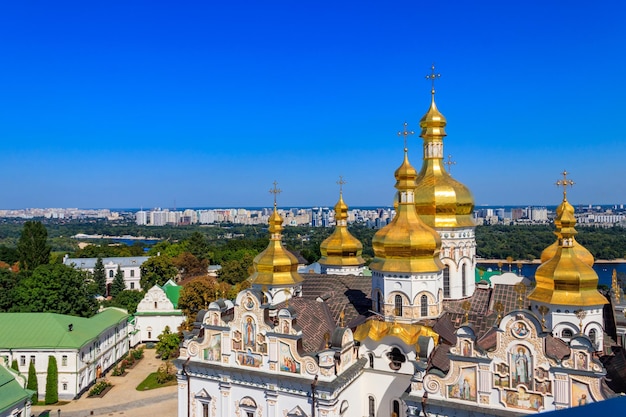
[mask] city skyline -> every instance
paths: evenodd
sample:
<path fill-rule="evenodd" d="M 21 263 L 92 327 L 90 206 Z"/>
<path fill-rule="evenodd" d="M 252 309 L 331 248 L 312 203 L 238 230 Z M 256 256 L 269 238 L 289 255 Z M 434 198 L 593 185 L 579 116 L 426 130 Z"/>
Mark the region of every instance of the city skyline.
<path fill-rule="evenodd" d="M 444 153 L 453 157 L 452 176 L 471 189 L 477 206 L 557 205 L 563 196 L 555 184 L 565 168 L 576 184 L 567 194 L 573 205 L 619 204 L 626 200 L 621 157 L 626 153 L 626 136 L 622 114 L 626 85 L 621 81 L 626 65 L 622 51 L 626 30 L 622 22 L 626 5 L 612 0 L 597 8 L 584 2 L 506 4 L 495 2 L 426 5 L 403 1 L 392 5 L 364 2 L 297 4 L 287 2 L 210 4 L 193 2 L 183 5 L 141 1 L 101 5 L 72 2 L 4 5 L 0 21 L 3 89 L 0 99 L 0 172 L 5 180 L 0 209 L 39 207 L 267 207 L 274 201 L 268 192 L 274 180 L 282 191 L 278 198 L 279 207 L 334 206 L 339 193 L 338 176 L 345 177 L 344 198 L 350 207 L 392 206 L 394 173 L 402 160 L 403 139 L 396 136 L 405 121 L 417 133 L 408 139 L 410 163 L 419 170 L 422 154 L 418 123 L 430 104 L 430 82 L 425 78 L 433 61 L 442 77 L 435 82 L 437 106 L 447 119 Z"/>

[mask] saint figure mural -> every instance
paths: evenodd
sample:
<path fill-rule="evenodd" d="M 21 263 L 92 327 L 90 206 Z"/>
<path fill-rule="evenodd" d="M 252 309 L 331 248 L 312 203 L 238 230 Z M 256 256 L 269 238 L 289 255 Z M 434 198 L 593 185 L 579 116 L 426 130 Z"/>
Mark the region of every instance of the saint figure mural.
<path fill-rule="evenodd" d="M 244 327 L 243 332 L 244 346 L 247 347 L 255 348 L 255 323 L 251 317 L 247 317 Z"/>
<path fill-rule="evenodd" d="M 522 384 L 531 389 L 530 357 L 528 349 L 522 346 L 516 346 L 511 354 L 512 386 L 516 386 Z"/>

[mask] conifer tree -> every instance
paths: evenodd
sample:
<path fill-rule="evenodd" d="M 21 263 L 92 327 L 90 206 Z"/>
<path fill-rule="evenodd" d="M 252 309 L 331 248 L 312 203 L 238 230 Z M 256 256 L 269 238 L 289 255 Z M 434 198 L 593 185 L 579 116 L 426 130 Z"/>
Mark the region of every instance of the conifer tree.
<path fill-rule="evenodd" d="M 95 264 L 93 274 L 93 279 L 95 286 L 97 294 L 104 296 L 106 296 L 107 289 L 106 288 L 106 273 L 104 265 L 101 257 L 99 256 Z"/>
<path fill-rule="evenodd" d="M 32 398 L 32 404 L 36 404 L 38 400 L 38 384 L 36 372 L 35 367 L 33 362 L 31 360 L 29 367 L 28 380 L 26 388 L 30 390 L 34 391 Z"/>
<path fill-rule="evenodd" d="M 45 227 L 41 222 L 35 221 L 27 221 L 24 225 L 19 239 L 17 244 L 17 248 L 19 257 L 20 267 L 23 270 L 31 271 L 35 269 L 40 265 L 49 263 L 51 248 L 47 242 L 48 233 Z"/>
<path fill-rule="evenodd" d="M 19 369 L 18 363 L 16 359 L 15 359 L 12 361 L 11 368 L 14 370 L 19 373 L 20 372 Z"/>
<path fill-rule="evenodd" d="M 56 357 L 51 355 L 49 357 L 47 372 L 46 383 L 45 404 L 54 404 L 58 402 L 58 373 Z"/>
<path fill-rule="evenodd" d="M 114 298 L 120 293 L 126 289 L 126 284 L 125 284 L 123 271 L 121 269 L 119 265 L 113 281 L 111 287 L 110 295 Z"/>

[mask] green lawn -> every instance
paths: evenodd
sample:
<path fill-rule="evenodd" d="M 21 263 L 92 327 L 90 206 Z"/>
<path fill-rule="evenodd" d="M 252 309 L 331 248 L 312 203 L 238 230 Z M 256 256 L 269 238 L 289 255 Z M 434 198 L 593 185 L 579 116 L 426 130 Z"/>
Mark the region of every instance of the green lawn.
<path fill-rule="evenodd" d="M 148 375 L 136 388 L 136 390 L 141 391 L 153 389 L 168 386 L 176 385 L 177 383 L 176 378 L 163 384 L 159 384 L 156 379 L 157 371 Z"/>

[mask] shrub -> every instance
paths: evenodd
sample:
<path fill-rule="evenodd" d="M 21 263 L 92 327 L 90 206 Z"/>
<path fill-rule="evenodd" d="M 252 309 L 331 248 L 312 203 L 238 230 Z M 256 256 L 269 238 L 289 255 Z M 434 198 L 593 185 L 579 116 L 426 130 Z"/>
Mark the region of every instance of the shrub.
<path fill-rule="evenodd" d="M 88 394 L 89 397 L 98 395 L 102 393 L 106 388 L 111 386 L 111 385 L 108 381 L 104 380 L 102 380 L 94 385 Z"/>
<path fill-rule="evenodd" d="M 15 359 L 12 361 L 11 368 L 14 370 L 19 373 L 19 368 L 17 359 Z"/>
<path fill-rule="evenodd" d="M 158 369 L 156 375 L 156 379 L 157 383 L 162 384 L 175 379 L 176 375 L 176 370 L 174 366 L 170 362 L 166 362 L 161 364 Z"/>
<path fill-rule="evenodd" d="M 56 357 L 51 355 L 49 358 L 46 381 L 45 404 L 54 404 L 58 402 L 58 371 L 57 366 Z"/>
<path fill-rule="evenodd" d="M 132 351 L 132 355 L 134 358 L 134 359 L 138 360 L 142 358 L 143 358 L 143 356 L 144 348 L 139 348 L 137 349 Z"/>

